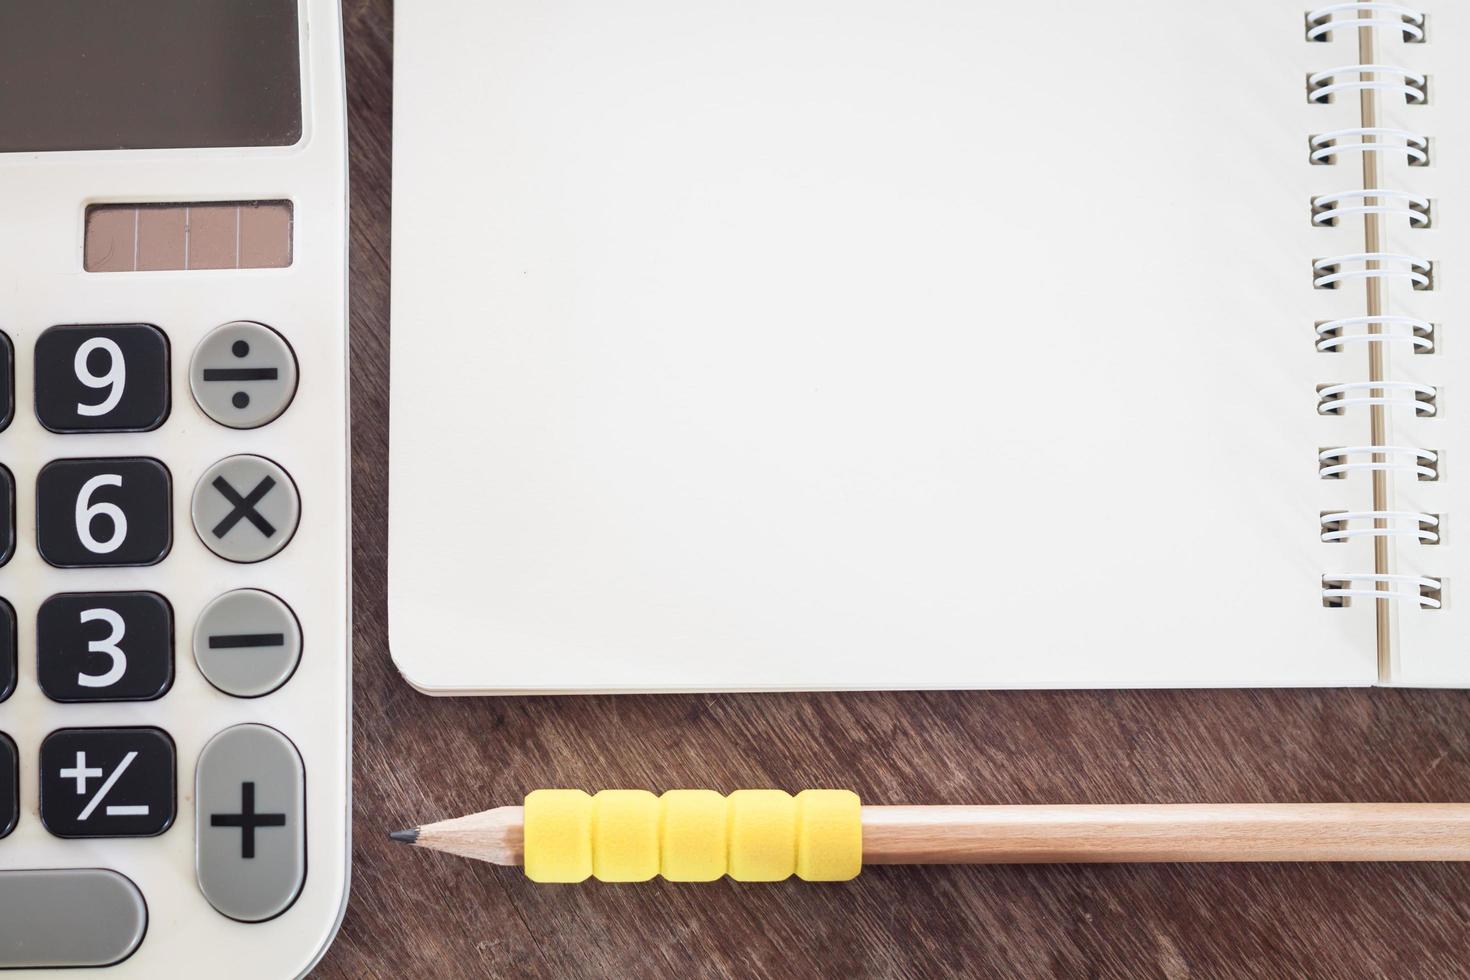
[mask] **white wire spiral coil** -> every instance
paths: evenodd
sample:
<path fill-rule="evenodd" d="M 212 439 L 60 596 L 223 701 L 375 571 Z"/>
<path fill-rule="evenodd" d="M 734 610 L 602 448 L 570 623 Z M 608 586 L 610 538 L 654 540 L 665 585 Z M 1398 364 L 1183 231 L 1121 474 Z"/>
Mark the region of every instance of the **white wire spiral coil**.
<path fill-rule="evenodd" d="M 1422 608 L 1437 609 L 1442 607 L 1442 580 L 1421 576 L 1367 572 L 1354 573 L 1328 574 L 1322 576 L 1322 593 L 1324 605 L 1335 606 L 1347 605 L 1345 600 L 1357 597 L 1417 602 Z M 1356 588 L 1353 583 L 1372 582 L 1373 588 Z M 1413 590 L 1392 588 L 1394 586 L 1411 586 Z M 1378 588 L 1385 584 L 1390 588 Z"/>
<path fill-rule="evenodd" d="M 1372 252 L 1332 256 L 1316 260 L 1313 264 L 1313 284 L 1315 288 L 1335 288 L 1338 283 L 1349 280 L 1387 279 L 1400 278 L 1409 280 L 1414 288 L 1420 290 L 1432 288 L 1433 262 L 1421 257 L 1397 253 Z M 1363 263 L 1363 269 L 1343 269 L 1344 265 Z"/>
<path fill-rule="evenodd" d="M 1405 130 L 1385 127 L 1355 127 L 1316 134 L 1310 138 L 1310 161 L 1315 164 L 1329 164 L 1334 162 L 1337 154 L 1356 151 L 1366 153 L 1404 153 L 1412 167 L 1427 165 L 1429 161 L 1429 142 L 1427 137 Z M 1358 142 L 1342 142 L 1356 138 Z M 1369 137 L 1374 141 L 1365 142 Z M 1399 142 L 1386 142 L 1393 139 Z"/>
<path fill-rule="evenodd" d="M 1321 528 L 1320 539 L 1325 542 L 1345 542 L 1356 537 L 1415 537 L 1424 544 L 1439 544 L 1440 538 L 1438 515 L 1428 513 L 1407 511 L 1341 511 L 1323 513 L 1320 518 Z M 1375 521 L 1371 527 L 1348 527 L 1353 521 Z M 1378 521 L 1390 522 L 1403 521 L 1413 525 L 1405 527 L 1393 523 L 1377 526 Z"/>
<path fill-rule="evenodd" d="M 1365 381 L 1334 384 L 1318 388 L 1318 412 L 1325 415 L 1342 415 L 1350 405 L 1378 405 L 1392 407 L 1411 407 L 1418 417 L 1434 417 L 1437 413 L 1438 388 L 1410 382 L 1376 381 Z M 1410 397 L 1394 397 L 1386 394 L 1391 391 L 1410 392 Z M 1355 394 L 1364 391 L 1371 393 L 1366 395 Z M 1371 394 L 1376 391 L 1381 391 L 1385 394 Z"/>
<path fill-rule="evenodd" d="M 1322 104 L 1330 101 L 1334 93 L 1369 90 L 1401 94 L 1409 104 L 1424 104 L 1428 98 L 1428 76 L 1397 66 L 1373 64 L 1353 64 L 1339 66 L 1311 74 L 1307 78 L 1307 97 L 1310 102 Z M 1338 76 L 1357 75 L 1354 80 L 1334 81 Z M 1397 80 L 1383 79 L 1383 75 L 1394 76 Z"/>
<path fill-rule="evenodd" d="M 1409 228 L 1427 228 L 1433 224 L 1431 199 L 1407 191 L 1377 186 L 1369 159 L 1372 154 L 1401 154 L 1411 167 L 1429 164 L 1429 137 L 1404 129 L 1367 125 L 1323 132 L 1309 137 L 1309 163 L 1334 166 L 1340 153 L 1362 153 L 1365 185 L 1311 198 L 1310 216 L 1313 226 L 1336 226 L 1345 218 L 1363 216 L 1367 242 L 1375 241 L 1374 222 L 1387 218 L 1406 219 Z M 1413 290 L 1434 289 L 1434 265 L 1430 259 L 1399 253 L 1369 251 L 1315 259 L 1311 278 L 1315 288 L 1336 289 L 1348 281 L 1367 283 L 1370 301 L 1386 302 L 1389 284 L 1406 280 Z M 1306 13 L 1305 39 L 1327 43 L 1339 29 L 1367 38 L 1363 50 L 1372 50 L 1372 35 L 1395 31 L 1405 43 L 1420 43 L 1426 39 L 1426 17 L 1409 6 L 1378 0 L 1333 3 Z M 1429 102 L 1428 76 L 1399 66 L 1360 62 L 1308 74 L 1307 100 L 1316 104 L 1332 103 L 1339 93 L 1369 93 L 1378 102 L 1397 96 L 1410 106 Z M 1353 406 L 1371 406 L 1376 433 L 1387 410 L 1409 407 L 1421 419 L 1438 415 L 1439 388 L 1424 383 L 1384 380 L 1376 369 L 1374 380 L 1318 385 L 1318 413 L 1329 416 L 1342 416 Z M 1375 481 L 1375 510 L 1333 510 L 1320 515 L 1320 541 L 1341 544 L 1354 539 L 1412 539 L 1424 545 L 1440 544 L 1440 515 L 1414 511 L 1382 509 Z M 1318 352 L 1336 352 L 1357 344 L 1408 343 L 1416 354 L 1436 351 L 1436 325 L 1418 317 L 1381 314 L 1370 304 L 1371 315 L 1340 318 L 1315 324 Z M 1443 607 L 1443 580 L 1426 576 L 1374 571 L 1321 575 L 1322 604 L 1331 607 L 1345 607 L 1355 598 L 1409 602 L 1424 610 Z M 1318 451 L 1319 478 L 1342 479 L 1355 472 L 1412 474 L 1418 480 L 1439 480 L 1440 454 L 1417 447 L 1382 444 L 1376 437 L 1373 444 L 1328 448 Z M 1382 550 L 1375 550 L 1375 565 L 1384 566 Z"/>
<path fill-rule="evenodd" d="M 1326 448 L 1318 453 L 1319 476 L 1324 479 L 1342 478 L 1351 472 L 1362 471 L 1401 472 L 1414 474 L 1419 480 L 1437 481 L 1439 456 L 1436 452 L 1415 447 L 1380 445 Z M 1351 457 L 1366 454 L 1384 458 L 1356 461 Z"/>
<path fill-rule="evenodd" d="M 1319 351 L 1326 352 L 1336 351 L 1349 344 L 1405 342 L 1411 343 L 1417 353 L 1429 353 L 1435 349 L 1434 340 L 1435 327 L 1432 322 L 1416 317 L 1389 315 L 1375 315 L 1330 320 L 1317 323 L 1315 327 L 1318 338 L 1316 346 Z M 1347 333 L 1348 328 L 1379 326 L 1380 332 Z M 1407 326 L 1407 330 L 1391 329 Z"/>
<path fill-rule="evenodd" d="M 1312 224 L 1324 226 L 1335 226 L 1339 218 L 1356 214 L 1382 214 L 1407 216 L 1411 227 L 1423 228 L 1431 225 L 1431 202 L 1429 198 L 1401 191 L 1376 188 L 1345 190 L 1312 198 Z M 1343 204 L 1349 201 L 1376 202 L 1351 205 Z M 1386 201 L 1403 201 L 1403 206 L 1384 203 Z"/>
<path fill-rule="evenodd" d="M 1401 30 L 1406 43 L 1418 43 L 1425 39 L 1425 19 L 1422 13 L 1401 5 L 1373 0 L 1363 0 L 1363 2 L 1349 2 L 1334 4 L 1308 12 L 1306 16 L 1306 38 L 1310 41 L 1327 41 L 1333 31 L 1340 29 L 1357 29 L 1365 27 L 1385 27 Z M 1369 17 L 1362 17 L 1361 13 L 1369 13 Z"/>

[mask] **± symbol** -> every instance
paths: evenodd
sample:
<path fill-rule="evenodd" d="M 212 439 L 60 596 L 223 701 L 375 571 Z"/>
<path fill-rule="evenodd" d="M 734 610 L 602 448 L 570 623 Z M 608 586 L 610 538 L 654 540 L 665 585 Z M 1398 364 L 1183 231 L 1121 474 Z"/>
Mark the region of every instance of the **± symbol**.
<path fill-rule="evenodd" d="M 272 381 L 279 380 L 278 368 L 270 367 L 260 368 L 204 368 L 201 376 L 205 382 L 227 382 Z M 234 357 L 242 359 L 249 356 L 251 348 L 247 341 L 240 339 L 231 344 L 231 352 Z M 250 395 L 241 389 L 235 392 L 231 400 L 236 409 L 244 409 L 250 404 Z"/>
<path fill-rule="evenodd" d="M 139 752 L 130 751 L 107 777 L 77 817 L 78 822 L 87 820 L 136 758 Z M 63 779 L 75 779 L 80 793 L 89 778 L 101 775 L 102 770 L 87 767 L 85 752 L 78 752 L 76 768 L 61 770 L 60 774 Z M 107 816 L 147 816 L 151 809 L 146 805 L 107 805 L 104 811 Z"/>

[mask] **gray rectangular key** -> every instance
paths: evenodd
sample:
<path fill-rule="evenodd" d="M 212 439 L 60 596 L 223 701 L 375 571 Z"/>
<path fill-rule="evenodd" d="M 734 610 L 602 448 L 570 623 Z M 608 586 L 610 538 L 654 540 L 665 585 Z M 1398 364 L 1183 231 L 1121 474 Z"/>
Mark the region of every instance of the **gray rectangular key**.
<path fill-rule="evenodd" d="M 0 871 L 0 969 L 110 966 L 129 957 L 141 943 L 147 926 L 147 907 L 142 895 L 132 881 L 113 870 L 79 869 Z"/>

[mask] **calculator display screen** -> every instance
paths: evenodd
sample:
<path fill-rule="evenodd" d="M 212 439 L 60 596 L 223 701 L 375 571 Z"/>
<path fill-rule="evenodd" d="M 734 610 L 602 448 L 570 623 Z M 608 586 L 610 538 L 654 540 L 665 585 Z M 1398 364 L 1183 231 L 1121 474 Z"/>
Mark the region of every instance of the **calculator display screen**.
<path fill-rule="evenodd" d="M 301 74 L 297 0 L 0 0 L 0 152 L 293 145 L 302 135 Z"/>

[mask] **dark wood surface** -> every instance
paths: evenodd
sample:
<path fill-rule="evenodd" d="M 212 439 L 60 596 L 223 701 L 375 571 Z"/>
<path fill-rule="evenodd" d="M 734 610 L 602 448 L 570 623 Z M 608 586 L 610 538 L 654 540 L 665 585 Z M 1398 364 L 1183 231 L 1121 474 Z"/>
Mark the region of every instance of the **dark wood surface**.
<path fill-rule="evenodd" d="M 874 868 L 851 884 L 534 886 L 518 872 L 390 844 L 385 830 L 517 801 L 531 788 L 850 787 L 868 801 L 898 803 L 1470 800 L 1470 699 L 1462 692 L 1407 691 L 1025 692 L 429 699 L 401 683 L 388 657 L 385 613 L 391 80 L 390 0 L 346 0 L 353 193 L 352 275 L 356 652 L 353 890 L 345 925 L 317 975 L 324 977 L 921 977 L 955 975 L 1162 976 L 1465 976 L 1470 937 L 1470 871 L 1453 865 L 1265 865 Z M 1180 636 L 1178 656 L 1190 657 L 1188 636 Z M 1127 638 L 1099 635 L 1100 649 Z"/>

